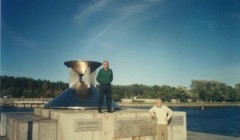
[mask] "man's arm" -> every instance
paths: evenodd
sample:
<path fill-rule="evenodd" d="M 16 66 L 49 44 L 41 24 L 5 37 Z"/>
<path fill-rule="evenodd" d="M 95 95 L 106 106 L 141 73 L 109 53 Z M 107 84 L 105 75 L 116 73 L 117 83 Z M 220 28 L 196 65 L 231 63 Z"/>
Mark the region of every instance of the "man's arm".
<path fill-rule="evenodd" d="M 154 107 L 152 107 L 149 111 L 152 118 L 156 118 L 154 117 L 156 116 Z"/>
<path fill-rule="evenodd" d="M 101 84 L 100 78 L 101 76 L 101 71 L 100 69 L 97 75 L 96 79 L 99 84 Z"/>
<path fill-rule="evenodd" d="M 110 81 L 111 83 L 113 80 L 113 71 L 111 69 Z"/>
<path fill-rule="evenodd" d="M 169 120 L 172 116 L 172 110 L 166 106 L 166 110 L 168 114 L 167 119 Z"/>

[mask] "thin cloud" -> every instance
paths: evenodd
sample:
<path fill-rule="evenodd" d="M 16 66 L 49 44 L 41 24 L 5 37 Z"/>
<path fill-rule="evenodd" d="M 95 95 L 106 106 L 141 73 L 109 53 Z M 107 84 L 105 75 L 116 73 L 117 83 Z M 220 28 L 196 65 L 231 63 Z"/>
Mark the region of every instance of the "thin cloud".
<path fill-rule="evenodd" d="M 107 42 L 100 42 L 99 45 L 100 47 L 107 50 L 111 50 L 116 48 L 117 47 L 112 44 L 113 43 Z"/>
<path fill-rule="evenodd" d="M 6 37 L 4 41 L 9 43 L 12 46 L 16 47 L 20 47 L 28 49 L 39 53 L 43 53 L 44 51 L 38 46 L 37 42 L 30 40 L 20 36 L 16 33 L 9 27 L 5 24 L 3 22 L 2 27 L 3 31 L 4 29 L 4 33 Z"/>
<path fill-rule="evenodd" d="M 12 37 L 14 41 L 14 44 L 17 46 L 25 47 L 26 48 L 39 53 L 43 53 L 42 49 L 41 49 L 38 47 L 36 42 L 29 40 L 26 39 L 22 37 L 16 35 L 12 36 Z"/>
<path fill-rule="evenodd" d="M 77 23 L 81 23 L 87 19 L 85 18 L 87 18 L 96 12 L 100 11 L 101 10 L 108 4 L 108 0 L 97 0 L 96 2 L 90 5 L 83 9 L 80 9 L 78 14 L 74 17 L 74 19 Z"/>
<path fill-rule="evenodd" d="M 152 1 L 141 1 L 140 3 L 129 5 L 127 5 L 120 7 L 113 12 L 111 13 L 116 13 L 116 16 L 113 17 L 109 19 L 107 23 L 101 24 L 99 23 L 101 27 L 102 28 L 97 27 L 97 29 L 95 28 L 89 32 L 91 37 L 88 41 L 87 48 L 88 49 L 92 49 L 99 45 L 96 44 L 98 44 L 105 40 L 104 38 L 108 37 L 115 32 L 119 34 L 127 34 L 125 33 L 130 31 L 128 30 L 121 30 L 121 27 L 124 27 L 128 29 L 141 23 L 151 18 L 151 16 L 147 16 L 143 14 L 141 13 L 143 13 L 155 6 L 159 4 L 162 0 L 156 0 Z M 103 6 L 98 6 L 97 11 L 98 9 L 99 12 Z M 89 13 L 93 13 L 91 12 L 87 12 L 88 14 L 85 15 L 90 15 Z M 83 21 L 83 17 L 86 18 L 86 16 L 81 16 Z M 96 11 L 96 10 L 92 10 L 92 11 Z M 85 8 L 88 9 L 90 8 Z M 85 10 L 88 11 L 90 10 Z"/>

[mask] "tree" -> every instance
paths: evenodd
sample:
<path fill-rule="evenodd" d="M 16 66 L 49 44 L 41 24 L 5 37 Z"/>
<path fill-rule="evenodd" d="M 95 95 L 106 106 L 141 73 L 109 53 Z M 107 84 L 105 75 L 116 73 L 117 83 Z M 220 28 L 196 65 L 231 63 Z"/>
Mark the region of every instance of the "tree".
<path fill-rule="evenodd" d="M 199 100 L 208 102 L 209 101 L 219 102 L 226 101 L 239 101 L 239 98 L 235 98 L 237 97 L 237 89 L 235 86 L 235 91 L 229 86 L 224 83 L 217 81 L 213 81 L 197 80 L 193 80 L 191 86 L 191 90 L 193 94 L 193 97 L 195 97 Z"/>
<path fill-rule="evenodd" d="M 194 95 L 197 99 L 198 100 L 203 101 L 207 101 L 208 97 L 207 96 L 207 87 L 205 85 L 206 81 L 192 80 L 191 89 L 191 90 L 193 94 L 193 97 Z"/>
<path fill-rule="evenodd" d="M 1 95 L 0 96 L 3 96 L 10 95 L 14 97 L 31 97 L 29 98 L 38 97 L 49 97 L 49 96 L 53 97 L 57 95 L 69 86 L 65 83 L 61 82 L 51 82 L 48 80 L 39 80 L 41 79 L 35 80 L 31 78 L 19 77 L 5 76 L 1 76 L 0 79 L 1 87 L 0 91 Z"/>
<path fill-rule="evenodd" d="M 174 98 L 175 88 L 172 87 L 167 85 L 162 85 L 164 86 L 161 86 L 157 92 L 157 98 L 160 98 L 164 101 L 172 101 L 170 100 Z"/>
<path fill-rule="evenodd" d="M 141 84 L 125 85 L 112 85 L 112 96 L 114 100 L 118 101 L 122 98 L 131 98 L 135 97 L 140 98 L 154 98 L 152 99 L 160 98 L 164 101 L 171 101 L 171 99 L 180 99 L 180 101 L 187 101 L 188 98 L 192 98 L 194 102 L 195 101 L 203 101 L 207 102 L 212 101 L 216 102 L 227 101 L 233 102 L 240 101 L 240 83 L 237 83 L 234 88 L 224 83 L 217 81 L 196 80 L 192 80 L 191 86 L 190 90 L 185 87 L 180 87 L 182 86 L 176 88 L 168 85 L 161 85 L 163 86 L 156 85 L 150 86 Z M 54 82 L 47 80 L 36 79 L 20 77 L 4 76 L 0 76 L 0 96 L 12 95 L 14 97 L 32 97 L 30 98 L 39 97 L 54 97 L 58 95 L 68 88 L 68 84 L 60 81 Z M 96 86 L 99 88 L 99 85 Z"/>
<path fill-rule="evenodd" d="M 188 102 L 186 101 L 192 97 L 192 93 L 186 88 L 188 87 L 184 87 L 180 86 L 176 88 L 176 99 L 178 99 L 182 102 Z"/>
<path fill-rule="evenodd" d="M 234 89 L 236 93 L 235 94 L 236 101 L 240 101 L 240 83 L 236 84 L 235 83 Z"/>

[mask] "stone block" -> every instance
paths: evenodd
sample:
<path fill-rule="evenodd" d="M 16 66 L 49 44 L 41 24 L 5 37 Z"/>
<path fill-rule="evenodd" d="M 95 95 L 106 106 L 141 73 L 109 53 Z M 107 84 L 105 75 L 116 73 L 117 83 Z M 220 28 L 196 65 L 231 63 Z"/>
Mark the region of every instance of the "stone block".
<path fill-rule="evenodd" d="M 50 118 L 50 109 L 43 109 L 42 111 L 42 115 L 41 116 L 43 117 Z"/>
<path fill-rule="evenodd" d="M 8 119 L 8 117 L 12 115 L 20 114 L 22 113 L 14 112 L 4 112 L 0 114 L 2 115 L 1 116 L 0 131 L 0 136 L 6 136 L 7 134 L 7 129 L 8 123 L 7 125 Z"/>
<path fill-rule="evenodd" d="M 33 123 L 32 140 L 57 140 L 57 122 L 52 120 L 42 120 L 40 121 L 33 122 Z"/>
<path fill-rule="evenodd" d="M 36 140 L 57 140 L 57 124 L 56 120 L 54 120 L 46 118 L 29 113 L 20 113 L 22 114 L 17 114 L 9 115 L 7 118 L 7 136 L 9 140 L 29 140 L 27 139 Z"/>
<path fill-rule="evenodd" d="M 50 119 L 58 120 L 58 115 L 59 113 L 55 111 L 51 111 L 50 114 Z"/>
<path fill-rule="evenodd" d="M 37 115 L 41 116 L 42 114 L 42 108 L 34 108 L 33 114 L 34 113 L 36 115 Z"/>

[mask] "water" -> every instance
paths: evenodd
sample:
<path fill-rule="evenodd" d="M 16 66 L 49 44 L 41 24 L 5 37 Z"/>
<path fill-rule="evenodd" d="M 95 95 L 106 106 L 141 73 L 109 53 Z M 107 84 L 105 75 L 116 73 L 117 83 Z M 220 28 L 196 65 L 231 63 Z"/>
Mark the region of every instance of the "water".
<path fill-rule="evenodd" d="M 33 108 L 25 108 L 21 107 L 7 106 L 0 106 L 0 113 L 3 112 L 33 112 Z"/>
<path fill-rule="evenodd" d="M 183 111 L 187 113 L 187 130 L 198 132 L 202 132 L 207 133 L 216 134 L 229 136 L 240 137 L 240 107 L 207 107 L 202 111 L 200 107 L 169 107 L 174 111 Z M 0 112 L 30 112 L 34 110 L 31 108 L 21 108 L 6 106 L 0 106 Z M 137 107 L 135 108 L 142 109 L 150 109 L 150 107 Z"/>
<path fill-rule="evenodd" d="M 173 110 L 182 111 L 186 111 L 187 113 L 187 126 L 188 130 L 202 132 L 218 134 L 223 135 L 233 136 L 240 137 L 240 107 L 206 107 L 203 111 L 199 108 L 173 108 Z"/>
<path fill-rule="evenodd" d="M 202 111 L 200 107 L 169 107 L 174 111 L 183 111 L 187 113 L 187 130 L 191 131 L 209 133 L 229 136 L 240 137 L 240 107 L 205 107 Z M 137 107 L 140 109 L 150 109 L 150 107 Z"/>

